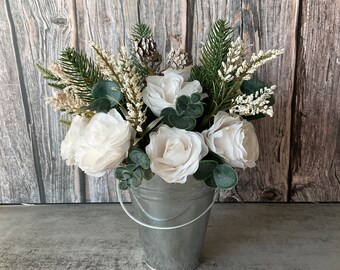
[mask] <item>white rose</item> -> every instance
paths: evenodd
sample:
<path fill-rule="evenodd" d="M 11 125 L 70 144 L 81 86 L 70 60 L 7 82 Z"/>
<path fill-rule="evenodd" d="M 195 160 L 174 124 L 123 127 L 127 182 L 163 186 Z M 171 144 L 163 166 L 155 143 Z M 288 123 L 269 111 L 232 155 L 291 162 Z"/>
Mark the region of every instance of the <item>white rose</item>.
<path fill-rule="evenodd" d="M 183 129 L 171 128 L 163 124 L 157 131 L 150 134 L 150 143 L 146 148 L 146 152 L 149 157 L 151 162 L 150 166 L 152 171 L 153 172 L 163 178 L 167 183 L 185 183 L 187 179 L 187 176 L 192 175 L 198 168 L 200 160 L 208 153 L 208 149 L 204 142 L 204 138 L 201 134 L 184 130 Z"/>
<path fill-rule="evenodd" d="M 190 66 L 188 66 L 182 69 L 176 69 L 178 70 L 171 68 L 166 69 L 168 70 L 163 71 L 164 75 L 166 75 L 170 73 L 174 73 L 179 75 L 183 77 L 184 81 L 188 81 L 189 80 L 192 66 L 191 64 Z"/>
<path fill-rule="evenodd" d="M 120 114 L 116 109 L 112 109 L 109 113 L 98 113 L 93 116 L 86 128 L 82 136 L 78 140 L 76 144 L 76 153 L 75 157 L 76 163 L 83 171 L 89 175 L 98 177 L 103 176 L 108 169 L 111 169 L 117 166 L 126 158 L 128 149 L 129 149 L 131 140 L 135 136 L 135 132 L 130 123 L 124 120 Z"/>
<path fill-rule="evenodd" d="M 70 128 L 61 144 L 61 155 L 62 159 L 66 161 L 67 166 L 74 165 L 75 163 L 76 143 L 78 139 L 82 134 L 86 127 L 89 121 L 89 119 L 85 117 L 77 116 L 75 116 L 72 121 L 71 124 Z"/>
<path fill-rule="evenodd" d="M 169 72 L 163 76 L 150 76 L 146 78 L 147 85 L 143 91 L 143 99 L 145 103 L 151 110 L 156 116 L 160 116 L 162 110 L 167 107 L 175 107 L 176 99 L 180 96 L 185 95 L 190 96 L 193 92 L 202 93 L 202 87 L 198 81 L 184 82 L 183 77 L 177 74 Z"/>
<path fill-rule="evenodd" d="M 258 158 L 259 152 L 258 140 L 252 124 L 245 120 L 241 120 L 240 117 L 234 117 L 225 112 L 220 111 L 215 116 L 213 125 L 207 130 L 202 132 L 205 138 L 205 140 L 210 150 L 216 153 L 222 157 L 226 163 L 234 167 L 243 168 L 256 166 L 255 162 Z"/>

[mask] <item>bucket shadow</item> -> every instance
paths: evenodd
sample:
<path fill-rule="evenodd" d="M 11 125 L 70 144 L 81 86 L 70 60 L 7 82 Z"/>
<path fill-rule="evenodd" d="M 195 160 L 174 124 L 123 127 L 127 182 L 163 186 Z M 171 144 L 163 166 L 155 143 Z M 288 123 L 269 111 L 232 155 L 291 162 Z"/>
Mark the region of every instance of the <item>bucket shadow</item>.
<path fill-rule="evenodd" d="M 252 204 L 236 204 L 222 205 L 216 204 L 212 211 L 203 248 L 202 257 L 202 264 L 217 267 L 216 261 L 227 261 L 231 258 L 237 256 L 244 256 L 246 251 L 255 251 L 256 253 L 257 248 L 266 244 L 266 233 L 274 227 L 279 230 L 282 225 L 279 218 L 280 214 L 275 212 L 273 208 L 266 205 Z"/>

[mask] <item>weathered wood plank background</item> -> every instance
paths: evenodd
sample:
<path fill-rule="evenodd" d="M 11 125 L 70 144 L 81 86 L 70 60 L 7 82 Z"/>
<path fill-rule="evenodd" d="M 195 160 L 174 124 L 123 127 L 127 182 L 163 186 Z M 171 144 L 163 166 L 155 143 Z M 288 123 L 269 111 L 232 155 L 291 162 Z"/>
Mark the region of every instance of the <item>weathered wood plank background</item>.
<path fill-rule="evenodd" d="M 200 45 L 214 21 L 219 18 L 228 19 L 235 28 L 235 37 L 239 36 L 253 45 L 253 50 L 276 48 L 285 48 L 284 56 L 261 69 L 256 76 L 278 84 L 274 118 L 256 121 L 255 125 L 261 145 L 260 158 L 256 169 L 240 171 L 240 182 L 236 189 L 229 192 L 219 192 L 218 201 L 340 201 L 340 21 L 340 2 L 331 0 L 300 0 L 264 1 L 248 0 L 231 1 L 175 0 L 171 1 L 137 0 L 122 1 L 118 0 L 57 0 L 53 1 L 43 0 L 19 1 L 1 0 L 0 16 L 0 139 L 0 203 L 104 202 L 117 200 L 112 175 L 99 178 L 87 177 L 76 169 L 67 167 L 60 157 L 59 148 L 66 131 L 58 122 L 60 116 L 45 104 L 44 97 L 52 93 L 33 66 L 38 62 L 47 65 L 58 58 L 59 51 L 68 45 L 90 52 L 89 42 L 94 41 L 104 48 L 114 51 L 128 42 L 131 27 L 138 21 L 146 22 L 153 30 L 163 58 L 172 46 L 186 48 L 195 60 L 199 54 Z"/>

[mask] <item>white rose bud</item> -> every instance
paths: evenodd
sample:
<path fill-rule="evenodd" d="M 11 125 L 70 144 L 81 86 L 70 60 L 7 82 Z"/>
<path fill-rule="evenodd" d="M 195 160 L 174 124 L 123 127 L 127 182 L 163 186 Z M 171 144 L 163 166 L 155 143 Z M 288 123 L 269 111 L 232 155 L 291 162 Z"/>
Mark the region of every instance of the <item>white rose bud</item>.
<path fill-rule="evenodd" d="M 226 163 L 234 167 L 243 168 L 256 166 L 255 162 L 258 158 L 259 154 L 259 149 L 258 140 L 253 126 L 250 122 L 241 119 L 237 116 L 232 116 L 225 112 L 220 111 L 215 116 L 213 125 L 207 130 L 202 132 L 209 149 L 222 157 Z"/>
<path fill-rule="evenodd" d="M 65 160 L 67 165 L 70 166 L 75 164 L 76 143 L 79 137 L 81 136 L 89 122 L 89 118 L 79 116 L 75 116 L 72 121 L 71 124 L 70 128 L 61 144 L 61 156 L 63 160 Z"/>
<path fill-rule="evenodd" d="M 152 171 L 169 183 L 185 183 L 187 179 L 187 176 L 191 175 L 197 171 L 200 161 L 208 152 L 208 147 L 205 145 L 203 136 L 198 133 L 176 128 L 171 128 L 163 124 L 157 131 L 150 134 L 150 143 L 146 148 L 146 152 L 149 157 L 151 162 L 150 166 Z"/>
<path fill-rule="evenodd" d="M 112 109 L 109 113 L 98 113 L 93 116 L 86 128 L 82 136 L 78 140 L 76 146 L 76 153 L 75 157 L 76 163 L 86 174 L 97 177 L 103 176 L 107 170 L 111 169 L 117 166 L 126 158 L 128 149 L 129 149 L 131 141 L 135 137 L 135 132 L 130 123 L 124 120 L 120 114 L 116 109 Z"/>
<path fill-rule="evenodd" d="M 202 93 L 202 88 L 199 81 L 185 82 L 182 76 L 172 72 L 168 72 L 163 76 L 150 76 L 146 78 L 147 84 L 145 88 L 142 93 L 144 102 L 151 110 L 156 116 L 160 116 L 162 110 L 167 107 L 175 107 L 176 99 L 180 96 L 185 95 L 189 96 L 193 93 L 197 92 L 198 93 Z"/>

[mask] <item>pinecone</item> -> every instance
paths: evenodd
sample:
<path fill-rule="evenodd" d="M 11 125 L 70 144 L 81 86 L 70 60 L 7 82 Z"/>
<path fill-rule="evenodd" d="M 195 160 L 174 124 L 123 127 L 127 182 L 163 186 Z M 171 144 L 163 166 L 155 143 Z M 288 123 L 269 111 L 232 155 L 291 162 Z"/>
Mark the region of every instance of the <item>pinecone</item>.
<path fill-rule="evenodd" d="M 167 57 L 166 61 L 169 66 L 174 69 L 182 69 L 189 65 L 190 63 L 190 59 L 189 61 L 188 55 L 183 49 L 179 48 L 177 49 L 171 48 L 171 50 L 167 56 Z"/>
<path fill-rule="evenodd" d="M 162 61 L 162 57 L 157 50 L 157 46 L 155 41 L 154 41 L 153 37 L 149 37 L 151 38 L 143 38 L 139 40 L 135 40 L 134 45 L 135 52 L 138 59 L 141 64 L 146 66 L 155 70 L 158 68 Z"/>

